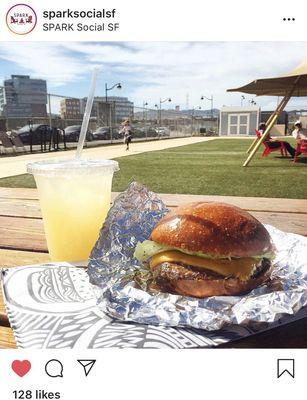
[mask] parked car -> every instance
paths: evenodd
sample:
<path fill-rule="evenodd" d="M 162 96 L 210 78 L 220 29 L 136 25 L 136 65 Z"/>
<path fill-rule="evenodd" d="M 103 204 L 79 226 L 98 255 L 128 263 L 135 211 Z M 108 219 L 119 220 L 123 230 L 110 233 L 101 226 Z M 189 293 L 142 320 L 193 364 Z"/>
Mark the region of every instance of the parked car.
<path fill-rule="evenodd" d="M 24 145 L 30 145 L 31 143 L 31 135 L 32 137 L 32 144 L 40 144 L 45 141 L 48 142 L 50 139 L 52 129 L 49 125 L 41 124 L 34 124 L 33 126 L 32 124 L 31 133 L 29 125 L 26 125 L 15 132 L 14 134 L 18 136 Z"/>
<path fill-rule="evenodd" d="M 81 125 L 75 125 L 73 126 L 69 126 L 64 129 L 65 138 L 66 142 L 78 142 L 80 134 L 81 129 Z M 93 135 L 90 130 L 88 130 L 86 136 L 86 140 L 88 141 L 92 141 L 93 139 Z"/>
<path fill-rule="evenodd" d="M 158 127 L 156 128 L 156 132 L 160 137 L 163 136 L 169 136 L 170 134 L 170 130 L 166 127 Z"/>
<path fill-rule="evenodd" d="M 122 138 L 122 134 L 119 133 L 121 129 L 122 128 L 118 127 L 115 126 L 111 128 L 112 130 L 112 135 L 109 127 L 101 127 L 96 130 L 93 134 L 95 140 L 98 139 L 99 141 L 99 138 L 103 140 L 113 140 Z"/>
<path fill-rule="evenodd" d="M 146 128 L 132 127 L 132 138 L 141 138 L 146 137 Z"/>
<path fill-rule="evenodd" d="M 110 133 L 110 128 L 108 127 L 99 127 L 97 130 L 92 133 L 93 137 L 93 140 L 110 140 L 111 136 Z"/>
<path fill-rule="evenodd" d="M 155 137 L 157 136 L 157 132 L 155 128 L 153 127 L 149 127 L 147 130 L 147 136 L 150 137 Z"/>

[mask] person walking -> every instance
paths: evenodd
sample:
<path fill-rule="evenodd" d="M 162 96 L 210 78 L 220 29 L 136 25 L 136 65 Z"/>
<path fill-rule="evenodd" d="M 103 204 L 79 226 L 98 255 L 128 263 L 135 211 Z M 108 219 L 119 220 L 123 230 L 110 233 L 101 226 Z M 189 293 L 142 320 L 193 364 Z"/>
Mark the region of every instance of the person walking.
<path fill-rule="evenodd" d="M 122 125 L 122 127 L 120 133 L 122 133 L 124 137 L 124 142 L 126 146 L 126 151 L 130 150 L 129 149 L 129 146 L 132 141 L 132 128 L 129 120 L 125 120 Z"/>

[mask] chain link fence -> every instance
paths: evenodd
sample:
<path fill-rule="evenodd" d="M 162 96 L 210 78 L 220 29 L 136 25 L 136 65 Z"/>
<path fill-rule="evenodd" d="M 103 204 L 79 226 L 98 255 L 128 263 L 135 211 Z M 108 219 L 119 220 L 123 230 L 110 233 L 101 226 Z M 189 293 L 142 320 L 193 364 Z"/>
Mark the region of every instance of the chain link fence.
<path fill-rule="evenodd" d="M 215 135 L 218 131 L 218 118 L 205 116 L 200 110 L 187 110 L 183 111 L 175 110 L 168 110 L 157 108 L 153 109 L 144 107 L 134 107 L 134 111 L 132 124 L 136 132 L 140 131 L 141 135 L 143 131 L 147 136 L 152 135 L 160 137 L 180 137 L 200 135 Z"/>
<path fill-rule="evenodd" d="M 13 93 L 7 103 L 5 97 L 0 95 L 0 132 L 5 133 L 9 136 L 10 140 L 17 137 L 16 144 L 20 138 L 22 143 L 18 144 L 31 151 L 39 150 L 44 151 L 55 149 L 75 147 L 79 137 L 86 102 L 86 98 L 80 98 L 46 93 L 41 95 L 41 103 L 37 103 L 40 98 L 36 93 L 18 91 L 17 95 Z M 160 108 L 136 107 L 127 99 L 118 97 L 119 101 L 111 99 L 106 102 L 104 97 L 95 97 L 86 138 L 86 146 L 92 146 L 119 142 L 123 139 L 120 133 L 122 121 L 129 119 L 132 126 L 133 141 L 150 140 L 201 135 L 215 135 L 218 131 L 218 118 L 203 115 L 199 110 L 180 111 L 176 110 L 168 110 Z M 18 103 L 19 97 L 29 98 L 29 103 Z M 30 104 L 32 95 L 34 103 Z"/>

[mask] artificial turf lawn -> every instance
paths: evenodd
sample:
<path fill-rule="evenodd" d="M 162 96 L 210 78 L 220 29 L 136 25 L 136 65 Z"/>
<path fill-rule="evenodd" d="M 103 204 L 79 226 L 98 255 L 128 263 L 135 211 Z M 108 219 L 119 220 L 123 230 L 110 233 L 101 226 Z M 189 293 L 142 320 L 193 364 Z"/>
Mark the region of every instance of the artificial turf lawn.
<path fill-rule="evenodd" d="M 300 157 L 299 162 L 293 163 L 291 158 L 282 158 L 279 152 L 271 153 L 267 158 L 261 158 L 263 147 L 252 161 L 249 167 L 243 169 L 242 164 L 246 158 L 246 150 L 252 141 L 245 139 L 220 139 L 211 141 L 124 157 L 116 159 L 120 165 L 120 171 L 115 174 L 112 191 L 123 191 L 131 181 L 135 180 L 146 185 L 154 192 L 167 193 L 221 195 L 292 198 L 307 198 L 307 158 Z M 31 175 L 19 175 L 19 176 L 0 179 L 0 186 L 11 187 L 36 187 Z M 294 147 L 296 142 L 289 140 Z"/>

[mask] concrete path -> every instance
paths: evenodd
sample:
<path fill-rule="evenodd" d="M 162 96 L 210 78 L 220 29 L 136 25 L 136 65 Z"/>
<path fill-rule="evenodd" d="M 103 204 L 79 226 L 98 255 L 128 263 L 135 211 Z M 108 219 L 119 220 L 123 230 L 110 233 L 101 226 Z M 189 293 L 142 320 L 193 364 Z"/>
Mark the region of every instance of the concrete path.
<path fill-rule="evenodd" d="M 126 156 L 138 154 L 146 152 L 171 148 L 216 139 L 213 137 L 189 137 L 185 138 L 167 139 L 162 140 L 134 143 L 132 143 L 129 151 L 125 151 L 125 145 L 113 145 L 84 149 L 84 157 L 89 158 L 98 158 L 111 159 Z M 9 157 L 0 157 L 0 178 L 22 174 L 26 173 L 26 166 L 28 162 L 50 159 L 66 159 L 73 158 L 75 154 L 75 150 L 69 150 L 71 151 L 61 152 L 29 154 Z"/>

